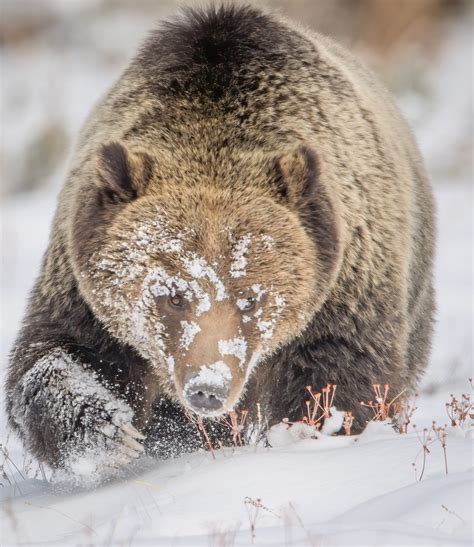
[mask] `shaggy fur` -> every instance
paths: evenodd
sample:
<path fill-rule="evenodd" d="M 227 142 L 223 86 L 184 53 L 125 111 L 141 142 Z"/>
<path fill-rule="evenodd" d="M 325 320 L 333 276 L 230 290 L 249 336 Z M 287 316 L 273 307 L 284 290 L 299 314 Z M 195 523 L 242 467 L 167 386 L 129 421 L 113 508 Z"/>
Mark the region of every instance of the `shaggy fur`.
<path fill-rule="evenodd" d="M 305 385 L 311 385 L 316 392 L 328 383 L 338 384 L 337 407 L 354 412 L 357 431 L 363 427 L 368 416 L 359 401 L 372 399 L 372 383 L 389 383 L 392 395 L 414 388 L 428 360 L 433 314 L 432 266 L 434 225 L 432 195 L 415 142 L 387 92 L 349 53 L 328 39 L 248 7 L 224 7 L 188 12 L 154 31 L 115 86 L 93 112 L 85 126 L 68 177 L 61 194 L 50 241 L 11 360 L 7 386 L 7 404 L 11 424 L 36 458 L 58 466 L 74 441 L 92 435 L 92 444 L 97 443 L 97 421 L 121 424 L 130 421 L 148 435 L 148 446 L 162 456 L 197 447 L 200 441 L 184 415 L 182 389 L 187 365 L 194 371 L 218 358 L 210 349 L 213 331 L 227 339 L 242 335 L 247 344 L 245 366 L 233 355 L 226 360 L 234 376 L 229 403 L 252 409 L 258 401 L 269 423 L 301 417 Z M 165 268 L 184 279 L 189 272 L 182 256 L 203 258 L 207 269 L 198 289 L 211 294 L 212 310 L 201 313 L 191 306 L 179 317 L 166 310 L 166 299 L 152 299 L 150 273 Z M 111 406 L 92 390 L 77 394 L 78 366 L 111 394 Z M 248 320 L 235 307 L 236 300 L 257 285 L 263 287 L 262 295 L 254 289 L 258 309 Z M 231 270 L 235 245 L 250 234 L 245 275 Z M 198 331 L 193 346 L 180 352 L 177 335 L 182 320 Z M 219 297 L 217 277 L 222 281 L 227 296 Z"/>

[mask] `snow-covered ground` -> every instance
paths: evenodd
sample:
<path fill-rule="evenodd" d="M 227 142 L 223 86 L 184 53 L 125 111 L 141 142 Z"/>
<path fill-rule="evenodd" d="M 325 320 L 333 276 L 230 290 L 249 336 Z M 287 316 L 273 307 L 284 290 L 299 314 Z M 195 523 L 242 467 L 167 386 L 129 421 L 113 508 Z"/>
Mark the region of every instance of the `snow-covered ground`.
<path fill-rule="evenodd" d="M 285 447 L 257 450 L 253 447 L 218 452 L 214 461 L 208 453 L 199 453 L 155 465 L 151 470 L 136 473 L 126 480 L 91 492 L 57 493 L 40 481 L 20 482 L 21 493 L 9 499 L 10 488 L 2 505 L 4 510 L 3 543 L 83 544 L 210 545 L 239 545 L 365 545 L 469 545 L 471 534 L 471 444 L 467 439 L 454 436 L 448 440 L 448 457 L 449 475 L 445 474 L 442 446 L 432 446 L 423 480 L 417 482 L 412 464 L 417 456 L 418 475 L 421 467 L 420 444 L 415 435 L 400 436 L 387 427 L 380 431 L 369 431 L 358 438 L 348 437 L 302 440 Z"/>
<path fill-rule="evenodd" d="M 8 478 L 2 477 L 0 544 L 195 545 L 427 545 L 471 545 L 472 536 L 472 434 L 449 429 L 447 435 L 447 475 L 442 447 L 436 439 L 429 447 L 424 474 L 420 482 L 423 457 L 422 444 L 412 428 L 406 436 L 397 434 L 389 427 L 376 424 L 359 437 L 322 437 L 318 439 L 293 439 L 291 443 L 269 448 L 251 446 L 217 451 L 215 461 L 209 453 L 197 453 L 161 463 L 143 459 L 124 480 L 89 491 L 61 491 L 35 474 L 34 464 L 26 473 L 22 449 L 16 439 L 8 436 L 3 409 L 0 413 L 0 440 L 10 453 L 5 468 Z M 436 268 L 438 312 L 432 360 L 422 385 L 413 421 L 419 431 L 434 420 L 440 425 L 447 423 L 445 404 L 452 394 L 471 393 L 468 377 L 472 376 L 472 227 L 472 163 L 464 150 L 472 125 L 470 74 L 472 59 L 470 29 L 460 22 L 446 41 L 444 52 L 428 73 L 430 96 L 407 92 L 399 96 L 401 106 L 412 121 L 433 180 L 438 208 L 438 250 Z M 86 46 L 78 55 L 74 46 L 60 54 L 48 43 L 37 49 L 3 56 L 3 148 L 9 162 L 5 174 L 10 174 L 28 140 L 52 113 L 65 119 L 69 134 L 74 134 L 94 99 L 111 83 L 125 60 L 118 48 L 109 54 L 121 57 L 103 66 Z M 3 380 L 7 356 L 22 316 L 27 296 L 45 248 L 63 166 L 38 189 L 6 198 L 2 206 L 1 375 Z M 128 52 L 149 22 L 142 18 L 132 22 L 119 17 L 111 23 Z M 107 49 L 110 37 L 102 39 L 100 26 L 91 26 L 87 31 Z M 62 82 L 58 93 L 54 86 L 55 82 Z M 12 467 L 15 462 L 25 477 Z M 132 39 L 126 30 L 135 28 Z"/>

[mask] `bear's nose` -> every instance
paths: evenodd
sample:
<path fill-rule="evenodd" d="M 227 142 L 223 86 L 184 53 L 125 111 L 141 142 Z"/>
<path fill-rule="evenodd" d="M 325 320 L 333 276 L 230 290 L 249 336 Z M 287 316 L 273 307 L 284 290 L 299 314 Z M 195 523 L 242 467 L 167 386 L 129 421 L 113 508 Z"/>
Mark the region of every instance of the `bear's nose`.
<path fill-rule="evenodd" d="M 186 389 L 186 398 L 192 407 L 197 412 L 212 412 L 217 411 L 223 408 L 224 403 L 228 396 L 229 391 L 228 388 L 213 385 L 203 384 L 195 384 Z"/>

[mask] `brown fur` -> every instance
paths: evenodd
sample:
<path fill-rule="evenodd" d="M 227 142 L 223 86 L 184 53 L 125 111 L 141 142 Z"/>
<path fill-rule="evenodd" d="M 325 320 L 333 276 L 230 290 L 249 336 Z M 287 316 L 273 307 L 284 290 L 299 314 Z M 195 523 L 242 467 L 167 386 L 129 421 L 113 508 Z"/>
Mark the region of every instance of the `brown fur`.
<path fill-rule="evenodd" d="M 189 432 L 182 419 L 183 383 L 187 374 L 221 358 L 215 351 L 219 341 L 243 335 L 248 345 L 244 367 L 231 355 L 224 358 L 234 376 L 226 410 L 238 402 L 252 409 L 260 401 L 270 422 L 300 416 L 304 386 L 310 383 L 316 391 L 329 382 L 339 385 L 337 406 L 354 412 L 360 430 L 367 419 L 360 401 L 372 398 L 372 383 L 389 383 L 394 395 L 414 387 L 428 360 L 432 317 L 433 201 L 414 139 L 385 89 L 350 54 L 330 40 L 249 8 L 227 8 L 188 13 L 183 20 L 166 24 L 150 38 L 111 92 L 96 108 L 84 128 L 68 179 L 61 194 L 50 244 L 12 360 L 7 389 L 11 402 L 25 375 L 50 348 L 60 347 L 94 368 L 106 382 L 116 385 L 136 414 L 135 422 L 156 438 L 160 453 L 169 454 L 162 438 L 176 425 L 185 439 Z M 195 301 L 179 315 L 166 309 L 167 298 L 143 300 L 146 275 L 160 267 L 192 282 L 182 256 L 203 257 L 223 281 L 228 297 L 219 301 L 215 283 L 203 278 L 199 286 L 211 296 L 211 311 L 197 314 Z M 12 422 L 38 457 L 51 462 L 56 436 L 20 422 L 11 411 Z M 248 295 L 253 285 L 263 286 L 262 315 L 246 322 L 236 305 L 239 295 Z M 247 233 L 252 235 L 245 276 L 230 276 L 233 248 Z M 188 351 L 178 351 L 181 321 L 195 322 L 200 329 Z M 257 323 L 275 318 L 272 336 L 265 340 Z M 260 363 L 245 384 L 250 357 L 260 350 Z M 180 241 L 180 253 L 165 247 L 171 239 Z M 41 350 L 31 350 L 32 341 L 46 344 Z M 286 303 L 276 312 L 278 296 Z M 166 334 L 155 334 L 162 323 Z M 175 368 L 165 362 L 172 355 Z"/>

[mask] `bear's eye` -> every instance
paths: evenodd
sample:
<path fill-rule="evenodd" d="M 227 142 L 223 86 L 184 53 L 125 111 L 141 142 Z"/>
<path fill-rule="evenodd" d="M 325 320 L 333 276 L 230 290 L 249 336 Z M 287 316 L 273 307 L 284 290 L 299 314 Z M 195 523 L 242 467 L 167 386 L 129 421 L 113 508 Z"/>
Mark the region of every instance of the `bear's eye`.
<path fill-rule="evenodd" d="M 183 296 L 179 294 L 176 294 L 169 297 L 168 301 L 171 307 L 176 308 L 183 308 L 185 304 L 185 300 Z"/>
<path fill-rule="evenodd" d="M 250 311 L 254 309 L 256 304 L 256 298 L 252 297 L 248 297 L 248 298 L 243 299 L 242 298 L 240 304 L 239 302 L 239 307 L 242 311 L 246 312 Z"/>

